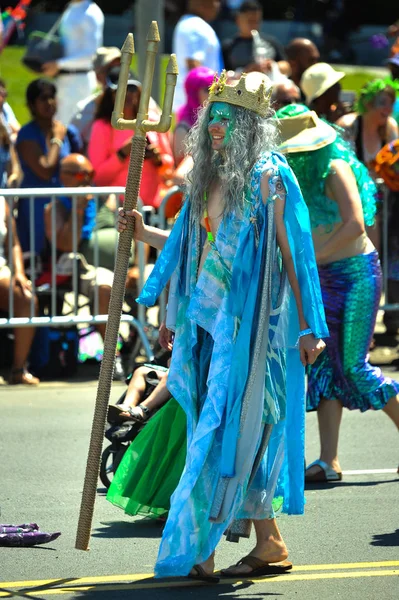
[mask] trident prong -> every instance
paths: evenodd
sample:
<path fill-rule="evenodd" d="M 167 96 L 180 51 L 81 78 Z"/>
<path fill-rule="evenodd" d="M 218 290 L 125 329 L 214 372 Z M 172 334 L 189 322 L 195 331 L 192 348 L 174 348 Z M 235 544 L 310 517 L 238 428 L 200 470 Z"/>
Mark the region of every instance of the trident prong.
<path fill-rule="evenodd" d="M 112 117 L 113 128 L 125 130 L 134 130 L 136 136 L 143 138 L 148 131 L 165 132 L 171 127 L 173 101 L 178 72 L 176 56 L 171 54 L 166 71 L 166 83 L 164 101 L 160 121 L 148 121 L 148 113 L 150 100 L 155 67 L 155 62 L 160 39 L 157 21 L 152 21 L 147 36 L 146 63 L 137 118 L 133 120 L 124 120 L 124 106 L 130 65 L 133 53 L 133 35 L 129 34 L 122 48 L 122 65 L 119 78 L 114 110 Z"/>
<path fill-rule="evenodd" d="M 119 129 L 124 129 L 124 127 L 120 127 L 120 123 L 124 121 L 123 117 L 123 113 L 127 89 L 127 83 L 129 77 L 129 73 L 133 55 L 135 51 L 133 34 L 129 32 L 121 49 L 121 63 L 120 74 L 116 94 L 114 108 L 112 115 L 111 122 L 113 127 Z M 121 80 L 126 82 L 126 85 L 119 85 Z"/>

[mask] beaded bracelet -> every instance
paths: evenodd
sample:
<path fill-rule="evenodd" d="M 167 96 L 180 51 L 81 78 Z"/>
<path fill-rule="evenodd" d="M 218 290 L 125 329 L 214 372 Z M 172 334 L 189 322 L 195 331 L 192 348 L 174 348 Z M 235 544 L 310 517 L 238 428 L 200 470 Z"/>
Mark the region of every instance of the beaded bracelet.
<path fill-rule="evenodd" d="M 299 332 L 298 337 L 298 339 L 305 336 L 313 333 L 311 329 L 309 328 L 304 330 L 303 330 Z"/>

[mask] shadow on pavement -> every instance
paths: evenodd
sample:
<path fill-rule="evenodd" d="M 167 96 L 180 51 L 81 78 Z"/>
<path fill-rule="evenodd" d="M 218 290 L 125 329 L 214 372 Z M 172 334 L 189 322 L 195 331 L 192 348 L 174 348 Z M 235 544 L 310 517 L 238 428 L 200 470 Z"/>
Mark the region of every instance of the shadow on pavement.
<path fill-rule="evenodd" d="M 65 578 L 54 581 L 53 580 L 50 584 L 46 584 L 27 588 L 21 588 L 17 591 L 0 587 L 0 592 L 10 594 L 10 596 L 4 596 L 7 597 L 14 597 L 32 599 L 31 593 L 34 592 L 36 600 L 45 600 L 46 592 L 55 588 L 72 583 L 76 580 L 73 578 Z M 37 592 L 42 592 L 44 596 L 39 596 Z"/>
<path fill-rule="evenodd" d="M 373 541 L 370 542 L 370 545 L 375 546 L 383 546 L 387 547 L 392 546 L 399 546 L 399 528 L 397 530 L 391 533 L 377 534 L 373 536 Z"/>
<path fill-rule="evenodd" d="M 398 482 L 399 478 L 395 477 L 394 479 L 390 479 L 361 482 L 357 482 L 341 481 L 325 483 L 324 482 L 312 483 L 305 483 L 305 490 L 327 490 L 332 488 L 351 487 L 369 487 L 383 484 L 396 483 Z"/>
<path fill-rule="evenodd" d="M 102 527 L 98 527 L 92 532 L 92 537 L 107 538 L 137 538 L 160 539 L 162 535 L 163 525 L 153 519 L 145 519 L 137 520 L 131 523 L 124 521 L 119 521 L 101 522 Z"/>
<path fill-rule="evenodd" d="M 279 593 L 253 592 L 247 594 L 246 590 L 254 585 L 252 582 L 242 582 L 237 584 L 229 582 L 224 583 L 222 580 L 218 585 L 197 584 L 189 581 L 186 586 L 176 579 L 171 580 L 170 587 L 166 587 L 168 584 L 164 582 L 165 587 L 155 587 L 155 585 L 163 585 L 162 580 L 155 580 L 152 578 L 147 580 L 143 580 L 138 584 L 136 590 L 134 584 L 128 586 L 121 584 L 120 589 L 115 584 L 108 590 L 102 586 L 88 591 L 77 592 L 74 598 L 79 598 L 82 600 L 98 600 L 101 591 L 101 599 L 108 600 L 129 600 L 133 599 L 148 600 L 188 600 L 218 600 L 229 594 L 240 600 L 261 600 L 269 596 L 274 598 L 284 595 Z"/>

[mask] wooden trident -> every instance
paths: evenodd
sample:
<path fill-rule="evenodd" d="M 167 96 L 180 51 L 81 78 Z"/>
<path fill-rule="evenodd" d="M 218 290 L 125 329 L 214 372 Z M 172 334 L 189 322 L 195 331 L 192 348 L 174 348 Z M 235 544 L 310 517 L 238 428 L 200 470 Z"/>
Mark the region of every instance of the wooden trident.
<path fill-rule="evenodd" d="M 119 237 L 109 308 L 109 313 L 104 343 L 104 351 L 99 378 L 93 422 L 75 546 L 77 549 L 88 550 L 94 509 L 103 440 L 114 367 L 117 339 L 124 297 L 125 285 L 134 227 L 134 220 L 129 218 L 129 226 Z M 133 121 L 124 119 L 124 107 L 130 66 L 134 50 L 133 34 L 128 35 L 122 48 L 121 67 L 112 120 L 113 128 L 134 130 L 126 188 L 125 198 L 123 207 L 126 212 L 137 207 L 146 143 L 146 131 L 166 132 L 171 127 L 173 98 L 178 72 L 176 57 L 171 54 L 166 73 L 166 87 L 162 115 L 158 122 L 148 121 L 148 112 L 155 66 L 156 56 L 160 39 L 157 22 L 153 21 L 148 32 L 145 70 L 137 118 Z"/>

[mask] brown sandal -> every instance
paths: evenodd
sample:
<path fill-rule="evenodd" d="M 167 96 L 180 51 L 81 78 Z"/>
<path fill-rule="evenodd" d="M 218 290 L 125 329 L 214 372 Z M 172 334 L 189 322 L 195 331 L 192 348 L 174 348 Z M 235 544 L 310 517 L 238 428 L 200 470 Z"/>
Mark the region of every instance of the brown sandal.
<path fill-rule="evenodd" d="M 190 573 L 187 577 L 190 579 L 199 580 L 209 583 L 217 583 L 220 581 L 220 577 L 214 574 L 211 574 L 207 573 L 201 565 L 194 565 L 192 569 L 193 569 L 194 573 Z"/>
<path fill-rule="evenodd" d="M 248 555 L 243 558 L 231 568 L 221 571 L 221 575 L 226 578 L 239 578 L 241 579 L 257 577 L 269 575 L 274 575 L 283 574 L 292 569 L 292 563 L 286 560 L 276 563 L 268 563 L 254 556 Z M 253 570 L 247 573 L 228 573 L 229 570 L 242 565 L 247 565 Z"/>
<path fill-rule="evenodd" d="M 21 384 L 25 385 L 36 386 L 40 383 L 40 379 L 32 375 L 27 369 L 23 368 L 17 369 L 12 369 L 9 377 L 8 382 L 11 385 L 16 385 Z"/>

